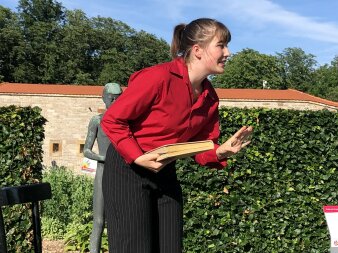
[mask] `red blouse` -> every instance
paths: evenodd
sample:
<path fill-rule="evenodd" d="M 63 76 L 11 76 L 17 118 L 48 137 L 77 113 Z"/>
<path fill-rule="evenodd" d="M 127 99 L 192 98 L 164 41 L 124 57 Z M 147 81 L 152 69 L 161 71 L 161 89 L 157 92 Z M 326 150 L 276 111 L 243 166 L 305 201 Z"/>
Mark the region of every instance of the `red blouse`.
<path fill-rule="evenodd" d="M 216 150 L 218 146 L 217 142 L 219 135 L 219 121 L 218 108 L 219 100 L 215 91 L 210 82 L 206 78 L 203 82 L 203 91 L 195 103 L 193 101 L 193 94 L 192 87 L 189 80 L 187 67 L 182 58 L 177 58 L 172 61 L 146 68 L 133 74 L 130 78 L 128 87 L 108 109 L 104 115 L 101 122 L 101 127 L 117 150 L 127 163 L 131 163 L 145 152 L 163 145 L 181 142 L 204 140 L 209 139 L 214 141 L 215 145 L 214 150 L 204 152 L 195 156 L 195 160 L 200 164 L 216 168 L 222 168 L 226 166 L 226 160 L 219 161 L 216 155 Z"/>

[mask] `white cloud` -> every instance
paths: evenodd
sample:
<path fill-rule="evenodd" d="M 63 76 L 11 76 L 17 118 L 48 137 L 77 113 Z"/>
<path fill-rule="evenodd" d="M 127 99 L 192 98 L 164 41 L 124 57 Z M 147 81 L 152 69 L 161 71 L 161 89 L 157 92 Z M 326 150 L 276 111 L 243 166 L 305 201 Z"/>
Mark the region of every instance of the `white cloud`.
<path fill-rule="evenodd" d="M 300 38 L 306 38 L 318 41 L 334 43 L 338 43 L 338 24 L 331 22 L 324 22 L 314 17 L 308 17 L 298 13 L 290 11 L 283 7 L 269 0 L 208 0 L 201 0 L 197 1 L 187 0 L 175 0 L 169 1 L 153 0 L 153 3 L 160 4 L 158 11 L 164 15 L 169 19 L 174 20 L 185 20 L 191 16 L 196 17 L 194 14 L 210 17 L 215 17 L 221 20 L 230 16 L 234 19 L 248 26 L 248 28 L 255 29 L 275 30 L 287 35 Z"/>
<path fill-rule="evenodd" d="M 229 1 L 218 0 L 213 2 L 213 6 L 214 10 L 221 9 L 219 7 L 222 3 L 224 7 L 224 11 L 217 11 L 217 15 L 221 15 L 225 13 L 241 21 L 246 23 L 250 26 L 264 26 L 268 29 L 277 25 L 281 32 L 297 37 L 302 37 L 325 42 L 338 43 L 338 24 L 331 22 L 322 22 L 312 17 L 307 17 L 297 13 L 289 11 L 279 5 L 267 0 L 257 0 L 253 1 L 249 0 Z"/>
<path fill-rule="evenodd" d="M 198 0 L 174 0 L 170 1 L 150 0 L 150 2 L 161 2 L 161 8 L 156 12 L 162 15 L 162 20 L 170 21 L 172 26 L 179 22 L 188 22 L 197 17 L 209 17 L 216 18 L 228 25 L 234 35 L 234 45 L 241 47 L 251 47 L 267 53 L 274 53 L 282 50 L 288 47 L 297 47 L 306 48 L 317 56 L 320 63 L 329 62 L 333 55 L 337 55 L 338 37 L 338 23 L 323 21 L 332 19 L 336 22 L 337 18 L 328 16 L 320 12 L 324 9 L 330 9 L 328 6 L 323 7 L 321 2 L 311 1 L 312 7 L 318 6 L 319 11 L 315 14 L 320 16 L 313 16 L 305 15 L 306 11 L 291 11 L 293 7 L 297 7 L 296 3 L 291 8 L 291 2 L 278 1 L 282 4 L 276 4 L 277 1 L 265 0 Z"/>

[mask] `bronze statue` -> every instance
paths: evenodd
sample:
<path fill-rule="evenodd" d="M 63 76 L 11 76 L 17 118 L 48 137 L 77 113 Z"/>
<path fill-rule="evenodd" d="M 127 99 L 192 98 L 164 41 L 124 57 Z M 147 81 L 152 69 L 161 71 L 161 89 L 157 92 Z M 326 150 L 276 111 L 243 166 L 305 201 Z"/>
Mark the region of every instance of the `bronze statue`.
<path fill-rule="evenodd" d="M 104 203 L 102 191 L 102 178 L 106 153 L 107 150 L 110 143 L 110 141 L 102 130 L 100 126 L 100 122 L 102 118 L 103 114 L 99 114 L 92 117 L 88 127 L 88 131 L 84 147 L 84 156 L 90 159 L 98 161 L 94 182 L 93 205 L 93 229 L 90 238 L 90 253 L 100 253 L 102 234 L 104 227 L 105 222 L 104 213 Z M 106 110 L 115 101 L 122 92 L 120 85 L 116 83 L 107 83 L 104 88 L 102 98 L 106 106 Z M 92 151 L 95 140 L 97 140 L 99 152 L 99 154 Z"/>

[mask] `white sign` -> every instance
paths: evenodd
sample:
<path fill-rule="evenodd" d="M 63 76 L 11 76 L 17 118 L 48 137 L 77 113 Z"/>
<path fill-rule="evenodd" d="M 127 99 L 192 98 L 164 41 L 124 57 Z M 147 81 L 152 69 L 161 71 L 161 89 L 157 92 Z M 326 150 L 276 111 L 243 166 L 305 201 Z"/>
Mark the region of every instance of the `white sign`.
<path fill-rule="evenodd" d="M 331 248 L 338 248 L 338 206 L 324 206 L 323 209 L 327 223 L 330 235 L 331 241 Z"/>
<path fill-rule="evenodd" d="M 95 174 L 97 167 L 97 161 L 95 160 L 90 159 L 85 157 L 83 160 L 81 168 L 81 171 L 85 173 Z"/>

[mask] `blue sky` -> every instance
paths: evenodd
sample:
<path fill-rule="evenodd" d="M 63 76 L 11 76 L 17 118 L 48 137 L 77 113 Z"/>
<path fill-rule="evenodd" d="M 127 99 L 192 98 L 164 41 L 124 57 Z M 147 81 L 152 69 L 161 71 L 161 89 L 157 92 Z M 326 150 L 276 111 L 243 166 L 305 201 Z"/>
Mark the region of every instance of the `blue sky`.
<path fill-rule="evenodd" d="M 107 17 L 122 21 L 137 30 L 143 30 L 165 40 L 170 43 L 174 25 L 181 23 L 187 23 L 196 18 L 205 17 L 215 18 L 227 25 L 232 34 L 232 40 L 229 46 L 231 52 L 235 53 L 245 48 L 250 48 L 266 54 L 274 55 L 289 47 L 300 47 L 308 54 L 313 54 L 320 65 L 331 62 L 338 53 L 338 0 L 285 0 L 281 1 L 259 0 L 143 0 L 59 0 L 66 9 L 82 9 L 88 17 L 100 16 Z M 0 4 L 6 7 L 14 9 L 18 4 L 18 0 L 0 0 Z"/>

